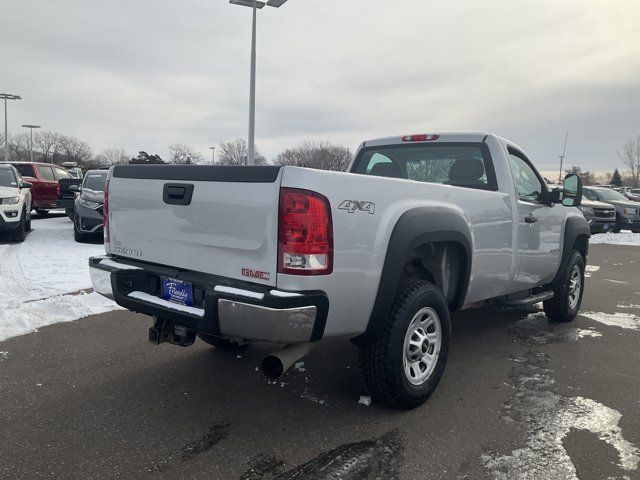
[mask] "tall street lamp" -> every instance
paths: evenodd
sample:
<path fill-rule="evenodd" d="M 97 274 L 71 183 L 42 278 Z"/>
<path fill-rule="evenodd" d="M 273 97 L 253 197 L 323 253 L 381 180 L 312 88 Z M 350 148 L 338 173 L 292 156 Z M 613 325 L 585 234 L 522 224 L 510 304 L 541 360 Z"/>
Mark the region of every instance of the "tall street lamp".
<path fill-rule="evenodd" d="M 242 6 L 251 7 L 253 11 L 252 30 L 251 53 L 250 88 L 249 125 L 248 142 L 248 154 L 247 165 L 255 165 L 254 157 L 255 147 L 254 143 L 255 135 L 255 92 L 256 70 L 256 27 L 257 9 L 262 9 L 266 5 L 277 8 L 283 5 L 288 0 L 270 0 L 266 1 L 248 0 L 229 0 L 229 3 Z"/>
<path fill-rule="evenodd" d="M 212 164 L 215 164 L 215 146 L 208 147 L 210 148 L 208 149 L 212 150 Z"/>
<path fill-rule="evenodd" d="M 30 160 L 33 164 L 33 129 L 36 128 L 42 128 L 38 125 L 33 125 L 25 124 L 27 125 L 22 125 L 22 127 L 31 129 L 30 130 L 30 151 L 29 149 L 30 156 Z"/>
<path fill-rule="evenodd" d="M 7 115 L 7 100 L 20 100 L 21 98 L 20 96 L 11 94 L 6 94 L 2 93 L 4 94 L 0 94 L 0 99 L 4 99 L 4 118 L 5 122 L 4 129 L 4 161 L 8 162 L 9 158 L 8 157 L 9 153 L 8 142 L 8 129 L 7 124 L 8 126 Z"/>

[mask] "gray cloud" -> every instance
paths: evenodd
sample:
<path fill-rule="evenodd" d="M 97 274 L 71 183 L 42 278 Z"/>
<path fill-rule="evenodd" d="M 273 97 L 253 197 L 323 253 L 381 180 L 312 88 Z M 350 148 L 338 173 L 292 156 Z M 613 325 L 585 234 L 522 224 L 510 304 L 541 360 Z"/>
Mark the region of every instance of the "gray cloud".
<path fill-rule="evenodd" d="M 571 130 L 567 162 L 598 170 L 618 167 L 616 152 L 628 137 L 640 133 L 640 31 L 636 26 L 640 5 L 634 0 L 580 2 L 543 0 L 437 3 L 414 0 L 391 2 L 380 0 L 291 0 L 279 10 L 264 8 L 259 15 L 257 142 L 268 157 L 306 138 L 327 139 L 355 147 L 365 138 L 423 131 L 492 131 L 522 144 L 542 169 L 555 169 L 566 129 Z M 250 9 L 229 5 L 226 0 L 104 2 L 31 0 L 5 3 L 0 21 L 0 90 L 23 95 L 24 100 L 10 104 L 10 128 L 15 134 L 22 123 L 32 122 L 86 139 L 98 150 L 112 146 L 125 148 L 130 154 L 142 149 L 165 154 L 167 145 L 175 142 L 190 143 L 206 154 L 208 145 L 246 135 L 247 113 Z"/>

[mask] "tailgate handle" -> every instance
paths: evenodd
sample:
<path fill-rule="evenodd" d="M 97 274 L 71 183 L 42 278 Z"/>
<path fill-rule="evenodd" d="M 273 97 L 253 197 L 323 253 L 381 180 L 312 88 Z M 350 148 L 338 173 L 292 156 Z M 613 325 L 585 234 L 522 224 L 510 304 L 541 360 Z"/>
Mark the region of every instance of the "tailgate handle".
<path fill-rule="evenodd" d="M 194 184 L 188 184 L 166 183 L 163 188 L 163 199 L 164 203 L 174 205 L 190 205 L 194 188 Z"/>

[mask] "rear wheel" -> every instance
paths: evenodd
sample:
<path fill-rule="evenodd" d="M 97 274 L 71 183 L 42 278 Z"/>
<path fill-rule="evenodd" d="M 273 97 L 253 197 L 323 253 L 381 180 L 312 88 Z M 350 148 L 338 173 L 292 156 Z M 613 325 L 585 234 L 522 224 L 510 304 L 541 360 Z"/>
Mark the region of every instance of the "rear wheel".
<path fill-rule="evenodd" d="M 620 233 L 621 231 L 621 227 L 617 226 L 615 226 L 612 230 L 613 233 Z"/>
<path fill-rule="evenodd" d="M 46 209 L 41 209 L 36 207 L 35 209 L 36 213 L 37 214 L 42 217 L 46 217 L 48 214 L 48 210 Z"/>
<path fill-rule="evenodd" d="M 222 337 L 200 333 L 196 334 L 202 341 L 221 350 L 231 351 L 235 352 L 239 352 L 245 350 L 250 344 L 249 342 L 240 340 L 238 341 L 232 341 Z"/>
<path fill-rule="evenodd" d="M 579 311 L 584 290 L 584 276 L 585 264 L 582 256 L 579 252 L 574 251 L 571 256 L 560 277 L 553 289 L 555 297 L 543 303 L 546 316 L 552 321 L 559 322 L 569 322 L 575 319 Z"/>
<path fill-rule="evenodd" d="M 451 328 L 449 308 L 442 294 L 436 286 L 428 282 L 420 280 L 414 280 L 404 284 L 399 288 L 390 313 L 383 326 L 375 333 L 368 334 L 363 340 L 360 349 L 360 367 L 365 382 L 374 401 L 390 408 L 410 409 L 421 405 L 433 392 L 443 374 L 448 354 Z"/>

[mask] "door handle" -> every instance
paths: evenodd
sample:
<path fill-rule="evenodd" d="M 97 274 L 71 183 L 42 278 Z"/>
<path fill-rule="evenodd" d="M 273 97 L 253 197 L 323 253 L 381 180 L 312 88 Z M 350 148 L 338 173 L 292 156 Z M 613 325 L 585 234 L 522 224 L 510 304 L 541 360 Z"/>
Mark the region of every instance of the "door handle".
<path fill-rule="evenodd" d="M 163 199 L 164 203 L 174 205 L 190 205 L 194 189 L 194 184 L 165 184 L 163 188 Z"/>
<path fill-rule="evenodd" d="M 538 222 L 538 218 L 536 217 L 531 213 L 530 213 L 526 216 L 525 217 L 525 223 L 529 224 L 533 224 Z"/>

